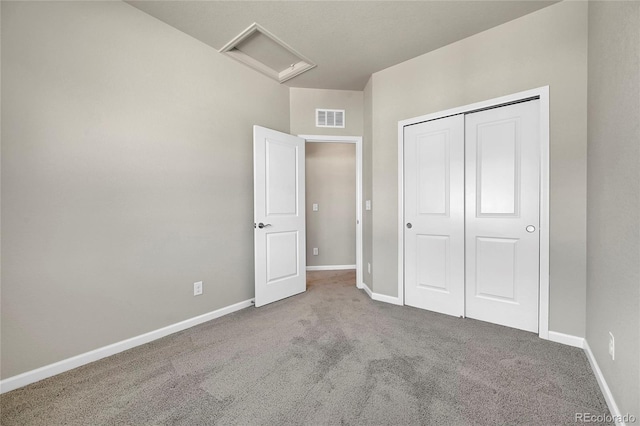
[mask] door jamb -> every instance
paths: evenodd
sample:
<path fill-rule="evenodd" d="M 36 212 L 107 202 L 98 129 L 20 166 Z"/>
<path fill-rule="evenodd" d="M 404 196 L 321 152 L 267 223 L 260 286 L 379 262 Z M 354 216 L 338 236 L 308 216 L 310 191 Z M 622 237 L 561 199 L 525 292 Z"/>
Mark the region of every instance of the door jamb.
<path fill-rule="evenodd" d="M 363 234 L 362 211 L 363 186 L 362 147 L 362 136 L 340 136 L 318 135 L 297 135 L 307 142 L 316 143 L 344 143 L 355 144 L 356 150 L 356 243 L 356 287 L 359 289 L 363 288 L 363 270 L 362 266 L 363 250 Z"/>
<path fill-rule="evenodd" d="M 540 104 L 540 237 L 539 291 L 538 312 L 538 334 L 540 338 L 549 340 L 549 263 L 550 259 L 549 250 L 549 140 L 549 85 L 537 88 L 438 112 L 399 121 L 398 126 L 398 266 L 398 301 L 400 305 L 404 305 L 404 154 L 404 127 L 453 115 L 470 113 L 485 109 L 493 108 L 532 99 L 539 99 Z"/>

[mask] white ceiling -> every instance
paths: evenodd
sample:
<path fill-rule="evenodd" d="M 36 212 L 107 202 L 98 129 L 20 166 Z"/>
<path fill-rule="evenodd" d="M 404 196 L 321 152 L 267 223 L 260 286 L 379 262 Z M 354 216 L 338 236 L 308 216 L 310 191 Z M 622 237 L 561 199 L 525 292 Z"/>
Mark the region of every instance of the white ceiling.
<path fill-rule="evenodd" d="M 288 86 L 348 90 L 362 90 L 372 73 L 428 52 L 509 21 L 555 3 L 554 1 L 326 1 L 151 1 L 126 1 L 137 8 L 194 37 L 218 50 L 255 21 L 315 63 L 317 67 L 284 83 Z"/>

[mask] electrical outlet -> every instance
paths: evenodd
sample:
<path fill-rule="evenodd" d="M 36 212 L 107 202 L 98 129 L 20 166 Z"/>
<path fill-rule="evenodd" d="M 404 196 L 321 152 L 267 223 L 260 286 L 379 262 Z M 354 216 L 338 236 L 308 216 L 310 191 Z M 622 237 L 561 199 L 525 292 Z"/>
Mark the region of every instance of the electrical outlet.
<path fill-rule="evenodd" d="M 316 256 L 320 253 L 319 252 L 318 248 L 313 248 L 313 255 Z"/>
<path fill-rule="evenodd" d="M 609 355 L 611 356 L 612 360 L 615 360 L 615 340 L 613 335 L 610 331 L 609 333 Z"/>
<path fill-rule="evenodd" d="M 371 274 L 371 263 L 368 262 L 367 265 L 367 269 L 369 274 Z"/>
<path fill-rule="evenodd" d="M 371 210 L 371 200 L 366 200 L 365 205 L 365 209 L 367 210 Z"/>
<path fill-rule="evenodd" d="M 194 296 L 202 295 L 203 291 L 203 282 L 201 281 L 197 282 L 195 282 L 193 286 Z"/>

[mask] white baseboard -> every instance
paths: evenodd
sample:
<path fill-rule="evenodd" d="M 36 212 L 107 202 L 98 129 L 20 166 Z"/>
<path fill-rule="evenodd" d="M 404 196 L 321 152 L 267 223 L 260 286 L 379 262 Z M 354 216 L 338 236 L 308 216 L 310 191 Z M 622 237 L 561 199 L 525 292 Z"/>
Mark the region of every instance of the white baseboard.
<path fill-rule="evenodd" d="M 617 426 L 625 426 L 625 422 L 621 420 L 623 418 L 611 392 L 593 354 L 587 341 L 584 339 L 584 350 L 591 366 L 604 397 L 610 412 L 614 419 Z"/>
<path fill-rule="evenodd" d="M 372 292 L 372 291 L 363 281 L 362 286 L 362 287 L 369 296 L 370 298 L 374 300 L 392 304 L 397 305 L 402 305 L 397 297 L 393 297 L 377 293 Z"/>
<path fill-rule="evenodd" d="M 559 343 L 571 346 L 580 348 L 584 348 L 584 338 L 553 331 L 548 331 L 548 340 Z"/>
<path fill-rule="evenodd" d="M 370 298 L 373 298 L 372 295 L 373 294 L 371 290 L 367 285 L 367 284 L 363 282 L 362 285 L 363 286 L 362 289 L 364 289 L 364 290 Z"/>
<path fill-rule="evenodd" d="M 153 341 L 166 336 L 192 327 L 251 306 L 254 299 L 250 299 L 164 327 L 147 333 L 112 344 L 51 364 L 5 379 L 0 381 L 0 393 L 4 393 L 73 369 L 98 360 Z"/>
<path fill-rule="evenodd" d="M 337 270 L 354 270 L 356 269 L 356 265 L 322 265 L 320 266 L 307 266 L 306 269 L 308 271 L 316 271 Z"/>
<path fill-rule="evenodd" d="M 398 297 L 394 297 L 377 293 L 373 293 L 372 295 L 372 299 L 374 300 L 401 306 L 404 304 L 400 303 L 400 302 Z"/>

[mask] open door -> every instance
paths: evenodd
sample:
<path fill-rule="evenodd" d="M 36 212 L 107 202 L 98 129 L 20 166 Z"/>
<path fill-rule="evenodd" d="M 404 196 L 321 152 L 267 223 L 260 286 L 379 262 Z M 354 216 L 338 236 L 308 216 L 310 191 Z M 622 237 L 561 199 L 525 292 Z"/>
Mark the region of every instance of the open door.
<path fill-rule="evenodd" d="M 305 218 L 305 139 L 258 126 L 254 126 L 254 239 L 255 261 L 255 306 L 258 307 L 306 291 L 306 241 Z"/>

